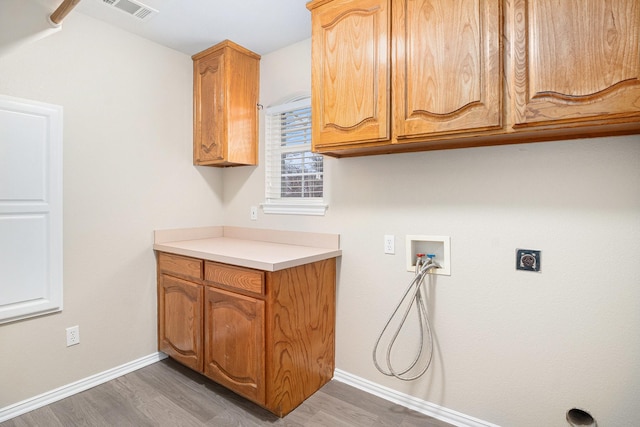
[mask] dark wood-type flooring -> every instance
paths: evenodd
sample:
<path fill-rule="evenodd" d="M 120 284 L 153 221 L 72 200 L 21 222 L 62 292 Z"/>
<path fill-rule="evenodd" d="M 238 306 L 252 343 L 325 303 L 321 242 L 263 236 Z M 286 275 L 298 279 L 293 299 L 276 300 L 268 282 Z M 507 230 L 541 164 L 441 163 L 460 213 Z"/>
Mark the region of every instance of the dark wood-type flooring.
<path fill-rule="evenodd" d="M 153 364 L 88 390 L 12 419 L 0 424 L 3 427 L 41 426 L 45 427 L 96 426 L 310 426 L 334 427 L 349 426 L 452 427 L 448 424 L 382 399 L 337 381 L 331 381 L 288 415 L 281 419 L 198 374 L 169 359 Z"/>

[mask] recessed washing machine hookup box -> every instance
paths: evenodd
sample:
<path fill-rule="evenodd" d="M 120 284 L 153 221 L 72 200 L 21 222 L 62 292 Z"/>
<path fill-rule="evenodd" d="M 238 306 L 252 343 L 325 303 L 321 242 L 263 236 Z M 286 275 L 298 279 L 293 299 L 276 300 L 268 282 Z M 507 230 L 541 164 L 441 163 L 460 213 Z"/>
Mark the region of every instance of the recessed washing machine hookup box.
<path fill-rule="evenodd" d="M 406 235 L 406 241 L 407 271 L 415 272 L 416 259 L 417 253 L 430 254 L 435 254 L 434 260 L 442 267 L 432 270 L 433 275 L 434 274 L 451 276 L 450 257 L 450 236 L 416 235 Z"/>

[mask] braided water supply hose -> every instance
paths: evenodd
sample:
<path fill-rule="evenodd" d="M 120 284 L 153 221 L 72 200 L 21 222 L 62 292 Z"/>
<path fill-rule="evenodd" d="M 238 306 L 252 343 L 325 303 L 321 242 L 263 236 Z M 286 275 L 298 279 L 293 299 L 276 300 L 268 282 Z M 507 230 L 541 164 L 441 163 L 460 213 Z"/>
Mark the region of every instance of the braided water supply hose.
<path fill-rule="evenodd" d="M 426 304 L 422 292 L 422 286 L 425 279 L 432 269 L 441 267 L 434 261 L 435 255 L 428 253 L 426 262 L 423 254 L 417 254 L 415 276 L 407 288 L 403 296 L 389 318 L 377 339 L 373 351 L 373 363 L 382 374 L 394 377 L 404 381 L 414 380 L 422 376 L 428 369 L 431 363 L 433 355 L 433 338 Z M 399 370 L 394 367 L 391 361 L 391 352 L 411 310 L 415 304 L 420 328 L 420 345 L 414 359 L 405 369 Z M 380 366 L 377 355 L 381 340 L 398 314 L 403 305 L 408 305 L 386 349 L 386 370 Z M 425 336 L 427 337 L 429 353 L 424 366 L 415 375 L 406 375 L 416 367 L 423 353 L 425 345 Z"/>

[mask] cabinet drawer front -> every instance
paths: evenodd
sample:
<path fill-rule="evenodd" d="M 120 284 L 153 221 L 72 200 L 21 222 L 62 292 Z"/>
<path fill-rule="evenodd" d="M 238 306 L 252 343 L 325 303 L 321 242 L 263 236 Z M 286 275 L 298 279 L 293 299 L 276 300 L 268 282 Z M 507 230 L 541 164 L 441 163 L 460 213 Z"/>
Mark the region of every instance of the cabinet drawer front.
<path fill-rule="evenodd" d="M 248 269 L 209 262 L 205 262 L 205 280 L 230 287 L 260 294 L 264 294 L 264 272 Z"/>
<path fill-rule="evenodd" d="M 202 260 L 165 253 L 159 253 L 158 260 L 158 267 L 159 271 L 181 275 L 197 279 L 202 279 Z"/>

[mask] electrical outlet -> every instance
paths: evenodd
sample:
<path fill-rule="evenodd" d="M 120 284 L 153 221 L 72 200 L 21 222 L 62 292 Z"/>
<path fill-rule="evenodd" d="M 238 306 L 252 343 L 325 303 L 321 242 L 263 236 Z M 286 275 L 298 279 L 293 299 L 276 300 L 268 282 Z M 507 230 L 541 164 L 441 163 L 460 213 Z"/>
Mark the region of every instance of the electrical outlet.
<path fill-rule="evenodd" d="M 395 239 L 394 235 L 385 235 L 384 238 L 384 253 L 387 254 L 395 254 Z"/>
<path fill-rule="evenodd" d="M 518 270 L 540 272 L 541 264 L 541 250 L 520 249 L 516 249 L 516 269 Z"/>
<path fill-rule="evenodd" d="M 254 221 L 257 220 L 258 213 L 258 209 L 257 206 L 251 206 L 250 209 L 250 219 Z"/>
<path fill-rule="evenodd" d="M 79 344 L 80 340 L 79 331 L 79 325 L 78 327 L 77 325 L 72 327 L 66 328 L 66 335 L 67 347 Z"/>

